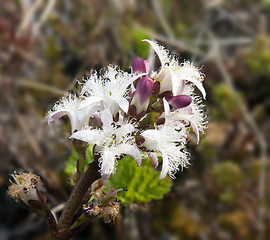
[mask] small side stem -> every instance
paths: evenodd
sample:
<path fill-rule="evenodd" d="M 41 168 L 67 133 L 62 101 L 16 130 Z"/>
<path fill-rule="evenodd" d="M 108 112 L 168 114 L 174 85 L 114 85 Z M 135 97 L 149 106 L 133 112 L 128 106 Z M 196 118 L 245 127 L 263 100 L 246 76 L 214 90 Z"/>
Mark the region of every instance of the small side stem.
<path fill-rule="evenodd" d="M 48 226 L 52 233 L 55 233 L 57 230 L 57 225 L 56 220 L 54 216 L 49 208 L 46 208 L 44 211 L 45 214 L 47 218 L 48 222 Z"/>
<path fill-rule="evenodd" d="M 81 141 L 75 140 L 72 141 L 73 143 L 74 148 L 77 152 L 79 157 L 77 163 L 77 169 L 76 178 L 76 182 L 78 182 L 81 176 L 84 172 L 85 168 L 86 156 L 86 149 L 85 145 L 81 144 Z"/>
<path fill-rule="evenodd" d="M 71 230 L 75 229 L 79 227 L 86 222 L 90 220 L 89 216 L 88 218 L 83 212 L 80 217 L 78 217 L 76 221 L 74 223 L 70 228 L 70 230 Z"/>
<path fill-rule="evenodd" d="M 73 190 L 67 202 L 59 220 L 58 229 L 60 231 L 64 230 L 69 228 L 76 213 L 78 209 L 82 204 L 83 198 L 85 194 L 93 182 L 99 178 L 100 178 L 100 176 L 98 164 L 96 161 L 93 161 L 86 170 L 80 178 L 79 180 L 73 189 Z"/>

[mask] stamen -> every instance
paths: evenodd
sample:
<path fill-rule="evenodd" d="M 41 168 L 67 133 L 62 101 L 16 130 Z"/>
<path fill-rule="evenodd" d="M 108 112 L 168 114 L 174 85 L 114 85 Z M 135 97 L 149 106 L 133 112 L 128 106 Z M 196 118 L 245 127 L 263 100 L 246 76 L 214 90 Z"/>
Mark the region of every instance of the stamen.
<path fill-rule="evenodd" d="M 184 153 L 184 152 L 186 149 L 185 148 L 181 148 L 180 151 L 180 152 Z"/>
<path fill-rule="evenodd" d="M 190 127 L 191 125 L 189 121 L 188 124 L 185 125 L 186 128 Z"/>
<path fill-rule="evenodd" d="M 116 135 L 114 134 L 113 133 L 111 137 L 112 139 L 110 143 L 109 144 L 109 148 L 112 144 L 116 139 Z"/>
<path fill-rule="evenodd" d="M 77 93 L 73 90 L 68 90 L 68 93 L 72 95 L 77 95 Z"/>
<path fill-rule="evenodd" d="M 125 188 L 119 189 L 114 192 L 124 191 L 128 191 L 128 188 L 126 186 Z"/>

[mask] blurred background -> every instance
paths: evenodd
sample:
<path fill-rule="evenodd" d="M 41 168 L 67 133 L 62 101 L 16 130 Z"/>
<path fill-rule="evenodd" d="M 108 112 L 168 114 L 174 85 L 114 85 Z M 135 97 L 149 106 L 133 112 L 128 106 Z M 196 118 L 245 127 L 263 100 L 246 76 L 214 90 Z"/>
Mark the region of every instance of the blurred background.
<path fill-rule="evenodd" d="M 57 212 L 68 197 L 71 187 L 64 171 L 66 161 L 70 155 L 71 147 L 68 138 L 70 131 L 68 119 L 60 120 L 48 127 L 45 117 L 46 113 L 59 98 L 78 88 L 77 81 L 88 75 L 91 69 L 99 70 L 109 64 L 119 65 L 123 70 L 128 70 L 134 56 L 153 59 L 154 54 L 142 39 L 154 39 L 177 55 L 181 60 L 192 60 L 206 76 L 204 84 L 207 91 L 206 106 L 209 124 L 206 133 L 198 146 L 192 141 L 188 147 L 191 154 L 191 166 L 176 175 L 171 191 L 163 199 L 144 204 L 135 203 L 128 206 L 124 206 L 114 225 L 107 225 L 99 218 L 93 220 L 87 228 L 74 239 L 125 239 L 175 240 L 180 239 L 191 240 L 270 239 L 270 215 L 269 162 L 268 151 L 270 135 L 270 48 L 269 27 L 270 0 L 234 0 L 230 1 L 216 0 L 88 0 L 66 1 L 46 0 L 8 0 L 1 3 L 0 14 L 0 183 L 0 238 L 4 240 L 23 239 L 48 239 L 47 227 L 45 218 L 30 210 L 22 203 L 18 204 L 6 197 L 6 191 L 9 184 L 9 175 L 14 170 L 32 171 L 41 176 L 50 205 Z"/>

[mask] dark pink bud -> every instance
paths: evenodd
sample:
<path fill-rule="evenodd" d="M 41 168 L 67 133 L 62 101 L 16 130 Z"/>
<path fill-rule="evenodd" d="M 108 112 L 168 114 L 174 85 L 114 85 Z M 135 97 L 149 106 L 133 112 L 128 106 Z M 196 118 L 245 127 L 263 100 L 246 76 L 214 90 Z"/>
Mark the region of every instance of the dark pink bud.
<path fill-rule="evenodd" d="M 149 104 L 149 100 L 151 95 L 154 83 L 153 81 L 154 80 L 149 77 L 142 77 L 139 81 L 136 86 L 136 89 L 130 105 L 130 109 L 129 110 L 132 116 L 136 116 L 138 118 L 142 117 L 147 110 Z M 132 113 L 136 108 L 136 114 Z"/>
<path fill-rule="evenodd" d="M 152 92 L 153 87 L 154 83 L 152 79 L 149 77 L 144 77 L 140 79 L 136 87 L 135 95 L 137 95 L 139 96 L 140 104 L 145 104 L 146 101 L 148 101 Z"/>
<path fill-rule="evenodd" d="M 182 108 L 186 107 L 190 105 L 192 101 L 191 97 L 187 95 L 180 95 L 173 97 L 169 102 L 174 109 Z"/>
<path fill-rule="evenodd" d="M 138 56 L 134 58 L 132 64 L 132 68 L 134 73 L 145 73 L 149 74 L 150 68 L 149 62 L 146 60 L 144 60 Z"/>

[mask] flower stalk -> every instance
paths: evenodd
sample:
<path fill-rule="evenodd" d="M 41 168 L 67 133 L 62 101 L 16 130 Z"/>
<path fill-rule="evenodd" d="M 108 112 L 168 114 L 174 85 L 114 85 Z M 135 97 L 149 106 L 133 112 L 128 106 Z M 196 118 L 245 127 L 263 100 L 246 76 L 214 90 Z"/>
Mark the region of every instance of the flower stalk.
<path fill-rule="evenodd" d="M 60 231 L 63 230 L 68 229 L 71 225 L 74 217 L 77 211 L 81 206 L 82 204 L 83 198 L 89 188 L 93 182 L 99 178 L 100 178 L 98 163 L 94 160 L 88 167 L 79 180 L 73 189 L 69 198 L 67 202 L 59 220 L 58 228 Z"/>

